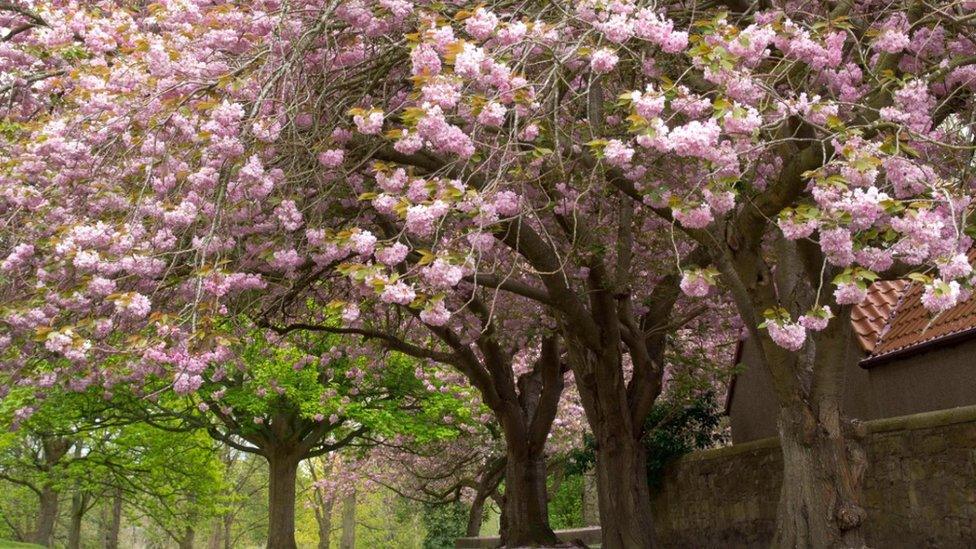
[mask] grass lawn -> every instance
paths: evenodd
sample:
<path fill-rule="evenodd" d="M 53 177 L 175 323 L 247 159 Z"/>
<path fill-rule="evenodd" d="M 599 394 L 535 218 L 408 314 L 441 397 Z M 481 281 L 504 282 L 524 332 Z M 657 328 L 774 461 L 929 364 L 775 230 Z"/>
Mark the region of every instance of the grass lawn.
<path fill-rule="evenodd" d="M 43 549 L 42 546 L 34 544 L 18 542 L 4 540 L 0 540 L 0 549 Z"/>

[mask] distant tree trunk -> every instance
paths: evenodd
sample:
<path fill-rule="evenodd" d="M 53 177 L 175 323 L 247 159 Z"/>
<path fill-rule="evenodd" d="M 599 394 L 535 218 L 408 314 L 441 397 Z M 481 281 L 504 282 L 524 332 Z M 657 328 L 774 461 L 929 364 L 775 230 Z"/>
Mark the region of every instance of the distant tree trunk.
<path fill-rule="evenodd" d="M 479 479 L 476 494 L 470 509 L 466 530 L 466 537 L 475 537 L 479 536 L 481 527 L 484 520 L 484 507 L 487 501 L 497 490 L 503 476 L 506 461 L 503 459 L 495 459 L 487 464 L 485 471 L 483 471 Z"/>
<path fill-rule="evenodd" d="M 195 531 L 193 526 L 187 526 L 184 531 L 183 535 L 179 541 L 179 549 L 193 549 L 195 536 Z"/>
<path fill-rule="evenodd" d="M 49 483 L 42 488 L 39 498 L 39 507 L 35 529 L 32 539 L 33 543 L 47 547 L 52 546 L 54 531 L 58 515 L 59 507 L 59 494 Z"/>
<path fill-rule="evenodd" d="M 118 549 L 121 526 L 123 502 L 123 493 L 121 488 L 117 487 L 113 496 L 111 514 L 108 523 L 108 527 L 105 532 L 104 545 L 107 549 Z"/>
<path fill-rule="evenodd" d="M 268 449 L 267 459 L 269 466 L 269 506 L 268 549 L 297 549 L 294 535 L 295 529 L 295 514 L 297 470 L 300 459 L 292 452 L 272 449 Z"/>
<path fill-rule="evenodd" d="M 340 542 L 340 549 L 355 549 L 356 510 L 356 494 L 354 490 L 343 499 L 342 520 L 342 534 Z"/>
<path fill-rule="evenodd" d="M 223 525 L 221 517 L 216 517 L 213 522 L 212 531 L 207 544 L 208 549 L 221 549 L 222 543 Z"/>
<path fill-rule="evenodd" d="M 69 451 L 73 443 L 66 438 L 44 436 L 41 441 L 43 453 L 42 457 L 43 461 L 42 469 L 47 476 L 40 490 L 38 514 L 32 539 L 33 543 L 44 546 L 50 546 L 53 541 L 53 537 L 59 510 L 59 493 L 55 483 L 56 472 L 55 470 L 61 460 Z"/>
<path fill-rule="evenodd" d="M 318 545 L 318 549 L 330 549 L 331 541 L 332 519 L 335 501 L 334 497 L 322 497 L 320 504 L 315 507 L 315 514 L 317 522 L 319 538 Z"/>
<path fill-rule="evenodd" d="M 234 520 L 233 514 L 228 513 L 223 516 L 223 531 L 224 549 L 233 549 L 233 541 L 232 528 Z"/>
<path fill-rule="evenodd" d="M 70 518 L 68 541 L 67 549 L 81 549 L 81 537 L 82 521 L 88 504 L 89 494 L 77 492 L 72 497 L 72 504 Z"/>

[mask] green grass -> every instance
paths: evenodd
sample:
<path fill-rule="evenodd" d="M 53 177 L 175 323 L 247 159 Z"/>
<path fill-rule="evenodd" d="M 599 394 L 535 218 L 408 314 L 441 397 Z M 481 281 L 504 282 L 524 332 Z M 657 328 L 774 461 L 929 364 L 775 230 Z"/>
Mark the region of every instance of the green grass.
<path fill-rule="evenodd" d="M 4 540 L 0 540 L 0 549 L 43 549 L 42 546 L 34 544 L 17 542 Z"/>

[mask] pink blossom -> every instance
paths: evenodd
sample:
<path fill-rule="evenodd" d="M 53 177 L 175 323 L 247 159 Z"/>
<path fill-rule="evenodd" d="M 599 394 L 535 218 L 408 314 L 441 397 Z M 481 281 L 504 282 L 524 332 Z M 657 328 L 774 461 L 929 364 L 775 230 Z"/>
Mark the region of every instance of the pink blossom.
<path fill-rule="evenodd" d="M 704 297 L 710 292 L 711 286 L 705 277 L 698 271 L 684 271 L 680 283 L 681 290 L 687 295 L 691 297 Z"/>
<path fill-rule="evenodd" d="M 201 376 L 192 374 L 185 372 L 180 372 L 175 375 L 173 386 L 174 392 L 179 395 L 187 395 L 197 390 L 203 384 L 203 379 Z"/>
<path fill-rule="evenodd" d="M 372 255 L 377 239 L 370 231 L 364 231 L 355 232 L 350 238 L 351 246 L 354 252 L 362 256 L 367 256 Z"/>
<path fill-rule="evenodd" d="M 339 167 L 343 162 L 344 158 L 344 151 L 341 149 L 331 149 L 321 152 L 318 156 L 318 160 L 322 165 L 331 168 Z"/>
<path fill-rule="evenodd" d="M 420 44 L 411 52 L 412 72 L 413 75 L 427 75 L 431 76 L 439 74 L 441 70 L 441 62 L 437 53 L 433 47 L 427 44 Z"/>
<path fill-rule="evenodd" d="M 837 303 L 841 305 L 853 305 L 862 302 L 867 296 L 867 289 L 854 282 L 840 283 L 834 292 L 834 297 Z"/>
<path fill-rule="evenodd" d="M 465 29 L 470 35 L 479 40 L 485 40 L 489 38 L 494 31 L 498 23 L 498 17 L 490 11 L 480 7 L 475 10 L 474 14 L 465 21 Z"/>
<path fill-rule="evenodd" d="M 463 269 L 459 266 L 450 263 L 442 258 L 437 258 L 433 263 L 421 269 L 421 274 L 425 282 L 435 289 L 447 289 L 452 288 L 460 282 L 464 273 Z"/>
<path fill-rule="evenodd" d="M 343 320 L 347 324 L 351 324 L 359 318 L 360 314 L 360 310 L 357 304 L 352 303 L 345 306 L 341 315 Z"/>
<path fill-rule="evenodd" d="M 796 352 L 802 348 L 806 338 L 806 329 L 800 324 L 789 322 L 781 322 L 771 321 L 767 323 L 767 328 L 770 338 L 779 346 L 790 351 Z"/>
<path fill-rule="evenodd" d="M 401 281 L 386 285 L 380 297 L 383 302 L 392 304 L 409 305 L 416 298 L 416 294 L 413 288 Z"/>
<path fill-rule="evenodd" d="M 358 114 L 352 118 L 359 132 L 364 134 L 371 135 L 379 134 L 381 132 L 384 120 L 383 112 L 374 109 L 362 115 Z"/>
<path fill-rule="evenodd" d="M 115 300 L 115 304 L 116 312 L 124 316 L 135 319 L 145 318 L 149 313 L 151 309 L 151 303 L 148 297 L 136 292 L 130 292 L 121 296 Z"/>
<path fill-rule="evenodd" d="M 303 220 L 302 214 L 298 210 L 296 204 L 293 200 L 284 200 L 276 207 L 274 212 L 282 227 L 289 231 L 294 231 L 301 227 Z"/>
<path fill-rule="evenodd" d="M 305 262 L 295 249 L 291 248 L 284 250 L 277 250 L 272 254 L 272 258 L 269 262 L 274 268 L 286 271 L 291 271 L 300 266 Z"/>
<path fill-rule="evenodd" d="M 694 120 L 682 126 L 677 127 L 671 130 L 668 136 L 670 148 L 676 153 L 683 156 L 692 156 L 706 158 L 710 156 L 716 147 L 721 130 L 714 120 L 710 119 L 704 123 Z"/>
<path fill-rule="evenodd" d="M 961 293 L 961 288 L 959 283 L 954 280 L 947 282 L 937 279 L 930 284 L 926 284 L 921 298 L 921 302 L 926 309 L 933 313 L 941 313 L 955 306 L 959 301 Z"/>
<path fill-rule="evenodd" d="M 834 228 L 820 231 L 820 245 L 830 263 L 839 266 L 847 266 L 854 262 L 853 246 L 851 233 L 847 230 L 842 228 Z"/>
<path fill-rule="evenodd" d="M 496 193 L 493 200 L 493 204 L 496 212 L 500 215 L 508 217 L 520 214 L 520 200 L 518 195 L 512 191 L 505 190 Z"/>
<path fill-rule="evenodd" d="M 701 229 L 707 227 L 714 219 L 710 207 L 706 204 L 701 204 L 692 208 L 673 209 L 672 212 L 675 218 L 684 227 L 695 229 Z"/>
<path fill-rule="evenodd" d="M 406 258 L 409 248 L 398 241 L 389 247 L 383 248 L 376 252 L 376 256 L 377 260 L 386 265 L 391 266 L 398 264 Z"/>
<path fill-rule="evenodd" d="M 619 140 L 613 139 L 608 142 L 604 148 L 603 153 L 607 161 L 612 165 L 622 167 L 629 164 L 634 154 L 634 149 L 624 144 Z"/>
<path fill-rule="evenodd" d="M 940 273 L 943 279 L 957 279 L 967 277 L 974 272 L 966 254 L 956 254 L 946 261 L 938 263 Z"/>
<path fill-rule="evenodd" d="M 443 300 L 437 300 L 432 306 L 428 307 L 421 311 L 420 316 L 421 320 L 425 323 L 432 326 L 443 326 L 448 322 L 451 316 L 450 312 L 445 306 Z"/>
<path fill-rule="evenodd" d="M 35 254 L 35 247 L 31 244 L 25 243 L 21 243 L 16 245 L 0 265 L 0 270 L 7 272 L 13 271 L 26 263 Z"/>
<path fill-rule="evenodd" d="M 602 74 L 610 72 L 615 67 L 619 60 L 619 58 L 614 51 L 608 48 L 603 48 L 594 52 L 591 56 L 590 66 L 594 72 Z"/>
<path fill-rule="evenodd" d="M 829 306 L 824 306 L 817 310 L 801 316 L 798 320 L 799 324 L 808 330 L 813 331 L 821 331 L 826 328 L 830 320 L 834 316 Z"/>
<path fill-rule="evenodd" d="M 436 219 L 428 207 L 423 205 L 416 205 L 408 208 L 406 216 L 406 227 L 407 231 L 415 235 L 423 237 L 430 236 L 434 231 L 434 223 Z"/>
<path fill-rule="evenodd" d="M 492 127 L 499 127 L 505 122 L 506 108 L 498 102 L 491 101 L 484 106 L 478 116 L 477 121 L 484 125 Z"/>

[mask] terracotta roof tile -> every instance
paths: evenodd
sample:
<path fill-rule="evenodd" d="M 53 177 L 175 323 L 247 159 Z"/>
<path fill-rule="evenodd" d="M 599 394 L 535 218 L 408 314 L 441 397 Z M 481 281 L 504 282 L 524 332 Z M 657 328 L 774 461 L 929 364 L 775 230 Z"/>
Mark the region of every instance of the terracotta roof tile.
<path fill-rule="evenodd" d="M 888 327 L 881 336 L 871 356 L 877 357 L 976 328 L 976 298 L 972 297 L 939 315 L 934 317 L 921 303 L 921 298 L 924 288 L 922 284 L 912 284 L 906 292 L 905 297 L 896 309 Z"/>
<path fill-rule="evenodd" d="M 901 298 L 906 288 L 910 286 L 910 282 L 906 280 L 895 280 L 893 281 L 875 281 L 868 289 L 867 297 L 859 304 L 853 307 L 851 314 L 852 324 L 861 347 L 869 354 L 874 351 L 879 338 Z"/>

